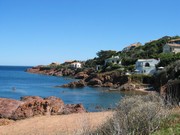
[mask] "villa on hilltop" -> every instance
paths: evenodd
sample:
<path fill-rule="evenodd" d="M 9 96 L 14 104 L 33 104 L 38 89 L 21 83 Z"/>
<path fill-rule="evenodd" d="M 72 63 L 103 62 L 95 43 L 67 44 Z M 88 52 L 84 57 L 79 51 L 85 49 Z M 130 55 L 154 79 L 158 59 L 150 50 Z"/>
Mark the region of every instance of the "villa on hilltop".
<path fill-rule="evenodd" d="M 125 52 L 129 51 L 133 49 L 142 45 L 140 42 L 136 42 L 138 43 L 134 43 L 124 48 L 122 51 Z"/>
<path fill-rule="evenodd" d="M 110 58 L 106 59 L 104 64 L 106 67 L 107 63 L 118 64 L 120 65 L 121 64 L 121 60 L 119 56 L 113 56 Z"/>
<path fill-rule="evenodd" d="M 175 53 L 175 54 L 180 52 L 180 38 L 176 39 L 170 41 L 166 44 L 164 45 L 163 50 L 164 53 Z"/>
<path fill-rule="evenodd" d="M 79 62 L 74 62 L 70 64 L 70 67 L 75 68 L 82 68 L 82 64 Z"/>
<path fill-rule="evenodd" d="M 75 60 L 67 60 L 69 61 L 65 61 L 64 64 L 71 68 L 76 68 L 74 69 L 81 68 L 82 68 L 82 63 Z"/>
<path fill-rule="evenodd" d="M 139 74 L 154 74 L 156 71 L 156 66 L 160 61 L 161 60 L 151 59 L 138 59 L 136 63 L 135 68 L 136 69 L 135 72 Z"/>

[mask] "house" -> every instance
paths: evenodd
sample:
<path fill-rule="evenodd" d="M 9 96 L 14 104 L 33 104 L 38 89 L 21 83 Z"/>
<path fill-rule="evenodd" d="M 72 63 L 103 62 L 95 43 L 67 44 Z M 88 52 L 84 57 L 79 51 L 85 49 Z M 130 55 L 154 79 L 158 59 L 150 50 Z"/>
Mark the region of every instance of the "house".
<path fill-rule="evenodd" d="M 135 72 L 139 74 L 154 74 L 156 71 L 156 66 L 160 61 L 161 60 L 151 59 L 138 59 L 136 63 L 135 68 L 136 69 Z"/>
<path fill-rule="evenodd" d="M 53 63 L 49 64 L 49 66 L 57 66 L 61 64 L 57 62 L 51 62 Z"/>
<path fill-rule="evenodd" d="M 74 62 L 70 64 L 70 67 L 75 68 L 82 68 L 82 64 L 79 62 Z"/>
<path fill-rule="evenodd" d="M 121 64 L 121 58 L 120 60 L 119 56 L 113 56 L 110 58 L 106 59 L 104 64 L 106 67 L 107 63 L 117 64 Z"/>
<path fill-rule="evenodd" d="M 124 48 L 122 51 L 125 52 L 129 51 L 133 49 L 142 45 L 140 42 L 136 42 L 138 43 L 134 43 Z"/>
<path fill-rule="evenodd" d="M 163 46 L 163 52 L 166 53 L 175 53 L 175 54 L 180 52 L 180 37 L 179 39 L 175 39 L 170 41 Z"/>

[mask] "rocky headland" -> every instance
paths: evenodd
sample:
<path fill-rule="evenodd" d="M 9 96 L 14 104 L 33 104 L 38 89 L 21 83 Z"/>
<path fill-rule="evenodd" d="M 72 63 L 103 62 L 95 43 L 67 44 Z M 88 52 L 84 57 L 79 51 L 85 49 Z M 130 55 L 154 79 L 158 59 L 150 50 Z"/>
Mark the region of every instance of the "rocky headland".
<path fill-rule="evenodd" d="M 128 83 L 129 81 L 129 80 L 128 76 L 124 75 L 123 75 L 119 72 L 114 72 L 96 73 L 95 70 L 91 69 L 86 69 L 82 71 L 78 72 L 75 70 L 71 69 L 67 69 L 61 68 L 62 69 L 51 68 L 51 69 L 40 66 L 36 66 L 38 67 L 32 67 L 34 68 L 27 69 L 27 72 L 39 74 L 49 75 L 56 76 L 67 76 L 72 77 L 76 79 L 80 79 L 77 81 L 75 81 L 68 84 L 65 84 L 61 86 L 56 86 L 59 87 L 71 87 L 69 88 L 82 87 L 88 86 L 95 87 L 110 87 L 117 88 L 124 84 Z"/>
<path fill-rule="evenodd" d="M 50 115 L 58 115 L 76 113 L 82 113 L 87 112 L 84 108 L 82 104 L 64 104 L 64 103 L 60 98 L 54 97 L 52 96 L 47 98 L 43 98 L 36 96 L 24 96 L 26 97 L 22 97 L 21 100 L 17 100 L 4 98 L 0 98 L 0 118 L 10 119 L 14 120 L 18 120 L 28 118 L 35 116 Z"/>

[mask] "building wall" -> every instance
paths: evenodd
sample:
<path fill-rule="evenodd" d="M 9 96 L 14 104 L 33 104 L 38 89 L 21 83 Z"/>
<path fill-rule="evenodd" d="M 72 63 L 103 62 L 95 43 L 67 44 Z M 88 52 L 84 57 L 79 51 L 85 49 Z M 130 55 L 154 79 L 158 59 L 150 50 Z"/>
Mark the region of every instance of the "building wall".
<path fill-rule="evenodd" d="M 173 48 L 173 52 L 175 53 L 179 53 L 180 51 L 180 47 L 176 48 Z"/>
<path fill-rule="evenodd" d="M 104 64 L 106 67 L 107 63 L 120 64 L 121 64 L 121 61 L 119 57 L 117 56 L 114 57 L 114 55 L 112 58 L 106 59 Z"/>
<path fill-rule="evenodd" d="M 81 63 L 73 63 L 72 62 L 71 67 L 76 68 L 81 68 L 82 67 Z"/>
<path fill-rule="evenodd" d="M 170 50 L 170 46 L 166 44 L 165 46 L 164 44 L 163 51 L 165 53 L 170 53 L 171 51 Z"/>
<path fill-rule="evenodd" d="M 154 74 L 156 71 L 156 64 L 160 63 L 159 62 L 158 60 L 146 60 L 148 61 L 144 60 L 146 61 L 137 61 L 136 64 L 136 69 L 137 73 L 142 74 Z"/>
<path fill-rule="evenodd" d="M 168 53 L 172 52 L 175 53 L 179 53 L 180 51 L 180 45 L 179 47 L 177 46 L 169 46 L 167 43 L 165 46 L 164 44 L 163 51 L 164 53 Z"/>

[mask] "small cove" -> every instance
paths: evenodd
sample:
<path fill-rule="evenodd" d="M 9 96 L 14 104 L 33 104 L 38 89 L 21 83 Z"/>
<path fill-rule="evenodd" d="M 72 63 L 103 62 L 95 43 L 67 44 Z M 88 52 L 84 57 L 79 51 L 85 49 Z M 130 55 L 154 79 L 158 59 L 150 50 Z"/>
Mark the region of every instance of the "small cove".
<path fill-rule="evenodd" d="M 73 104 L 82 103 L 87 110 L 90 111 L 94 112 L 95 111 L 99 111 L 103 109 L 113 108 L 116 104 L 118 102 L 119 102 L 122 97 L 125 96 L 125 93 L 115 92 L 107 92 L 107 88 L 94 88 L 90 87 L 78 88 L 70 89 L 72 88 L 57 88 L 54 86 L 66 84 L 75 80 L 70 78 L 64 77 L 59 77 L 36 74 L 33 74 L 25 72 L 25 70 L 30 67 L 14 66 L 0 66 L 0 97 L 3 98 L 10 98 L 19 100 L 21 96 L 39 96 L 43 97 L 54 96 L 61 98 L 66 104 Z"/>

